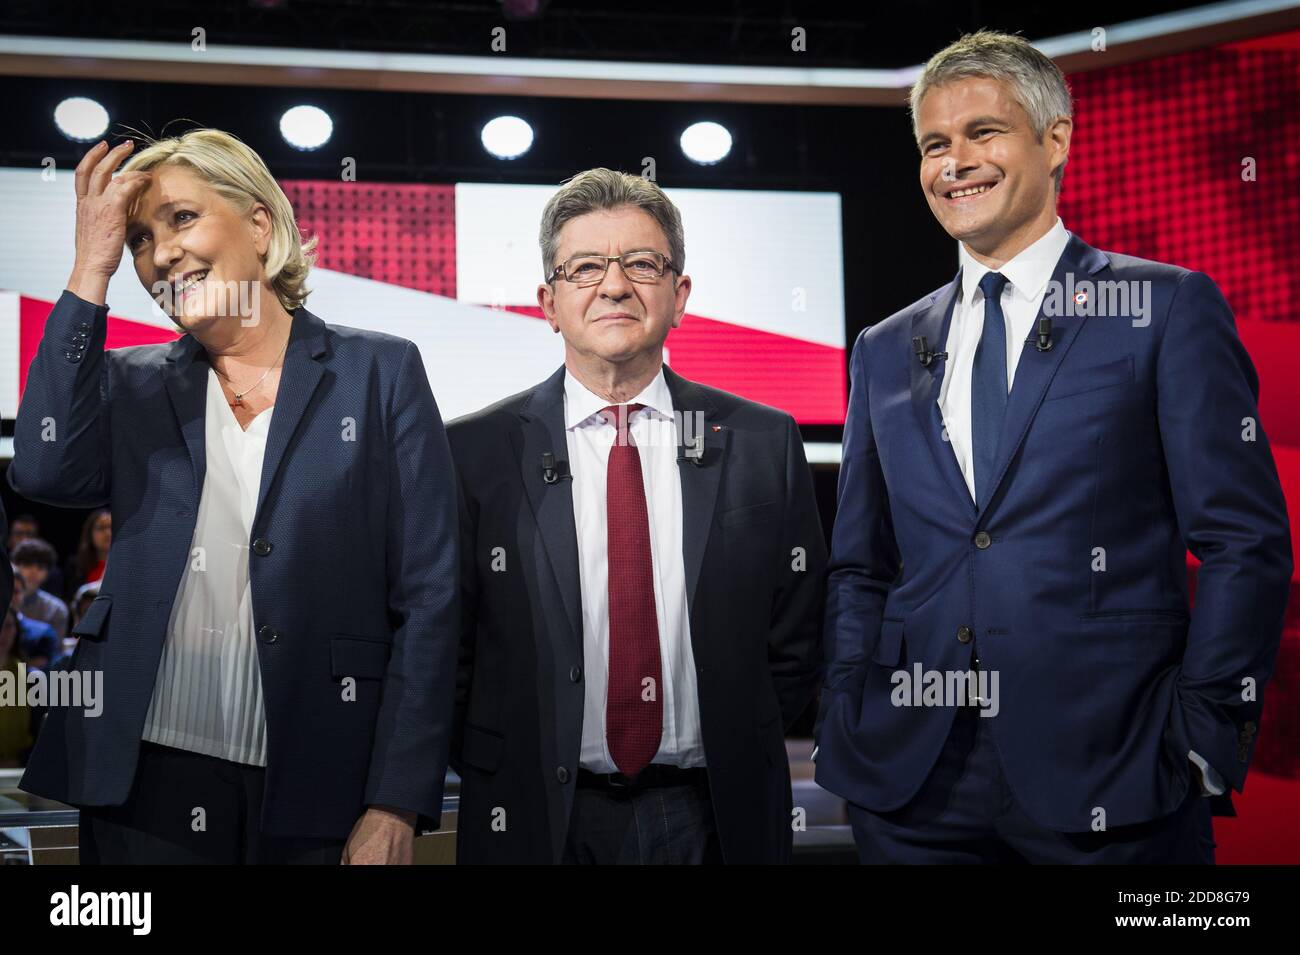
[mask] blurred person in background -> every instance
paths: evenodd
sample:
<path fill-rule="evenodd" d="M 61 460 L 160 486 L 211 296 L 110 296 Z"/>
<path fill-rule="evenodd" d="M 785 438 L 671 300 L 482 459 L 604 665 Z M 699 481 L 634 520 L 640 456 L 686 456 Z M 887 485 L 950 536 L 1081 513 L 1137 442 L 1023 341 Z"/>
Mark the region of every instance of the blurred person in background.
<path fill-rule="evenodd" d="M 21 541 L 32 538 L 40 537 L 40 526 L 36 518 L 32 514 L 22 513 L 14 516 L 10 523 L 7 538 L 8 549 L 12 551 Z"/>
<path fill-rule="evenodd" d="M 57 558 L 55 551 L 49 543 L 38 538 L 23 540 L 10 554 L 14 566 L 25 580 L 25 597 L 18 609 L 28 618 L 48 623 L 60 640 L 66 638 L 68 626 L 68 604 L 44 589 Z"/>
<path fill-rule="evenodd" d="M 62 642 L 48 622 L 26 617 L 19 608 L 29 595 L 25 579 L 17 566 L 10 566 L 13 579 L 11 592 L 12 602 L 10 608 L 16 615 L 19 647 L 25 660 L 33 666 L 44 669 L 59 660 L 62 655 Z"/>
<path fill-rule="evenodd" d="M 94 598 L 99 595 L 100 587 L 100 582 L 96 581 L 81 586 L 74 595 L 70 610 L 70 619 L 71 623 L 69 637 L 75 641 L 76 635 L 70 631 L 84 616 L 93 602 Z"/>
<path fill-rule="evenodd" d="M 27 539 L 42 538 L 40 525 L 36 517 L 27 512 L 13 517 L 8 534 L 8 550 L 11 556 L 18 544 Z M 58 566 L 57 560 L 51 568 L 48 576 L 42 586 L 48 593 L 67 599 L 64 590 L 65 571 Z M 3 592 L 8 593 L 10 588 L 5 587 Z"/>
<path fill-rule="evenodd" d="M 63 597 L 68 601 L 83 584 L 101 580 L 104 573 L 107 559 L 112 543 L 112 516 L 108 508 L 97 508 L 84 521 L 76 552 L 67 560 L 63 574 L 64 582 Z"/>

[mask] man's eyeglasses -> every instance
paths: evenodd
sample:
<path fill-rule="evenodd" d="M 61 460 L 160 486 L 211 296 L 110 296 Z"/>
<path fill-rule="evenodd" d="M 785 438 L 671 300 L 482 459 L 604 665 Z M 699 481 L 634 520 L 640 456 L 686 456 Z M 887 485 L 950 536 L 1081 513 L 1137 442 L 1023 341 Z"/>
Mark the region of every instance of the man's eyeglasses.
<path fill-rule="evenodd" d="M 666 270 L 680 272 L 667 256 L 658 251 L 632 251 L 618 256 L 582 255 L 574 256 L 555 268 L 548 278 L 548 282 L 554 282 L 559 276 L 581 288 L 601 283 L 611 262 L 618 261 L 628 280 L 639 283 L 653 283 L 663 276 Z"/>

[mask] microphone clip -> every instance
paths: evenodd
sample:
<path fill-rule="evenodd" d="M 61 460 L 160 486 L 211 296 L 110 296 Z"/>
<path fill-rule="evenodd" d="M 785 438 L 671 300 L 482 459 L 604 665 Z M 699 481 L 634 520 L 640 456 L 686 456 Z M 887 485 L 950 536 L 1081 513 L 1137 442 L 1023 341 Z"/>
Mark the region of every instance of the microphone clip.
<path fill-rule="evenodd" d="M 1052 335 L 1052 323 L 1050 317 L 1041 317 L 1038 322 L 1035 345 L 1038 352 L 1047 352 L 1052 350 L 1054 343 Z"/>
<path fill-rule="evenodd" d="M 702 466 L 705 452 L 704 436 L 701 434 L 695 436 L 688 442 L 683 445 L 682 456 L 696 466 Z"/>
<path fill-rule="evenodd" d="M 568 479 L 569 477 L 567 461 L 557 461 L 553 452 L 548 451 L 542 454 L 542 471 L 544 483 L 550 485 L 555 484 L 561 479 Z"/>
<path fill-rule="evenodd" d="M 948 352 L 936 352 L 929 347 L 926 336 L 917 336 L 912 339 L 915 354 L 922 367 L 929 368 L 935 360 L 947 360 Z"/>

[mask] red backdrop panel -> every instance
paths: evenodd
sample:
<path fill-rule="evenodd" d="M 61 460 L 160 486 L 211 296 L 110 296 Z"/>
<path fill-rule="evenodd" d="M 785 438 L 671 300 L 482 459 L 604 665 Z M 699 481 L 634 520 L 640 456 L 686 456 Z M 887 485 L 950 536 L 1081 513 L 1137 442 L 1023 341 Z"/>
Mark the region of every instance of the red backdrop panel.
<path fill-rule="evenodd" d="M 1300 545 L 1300 346 L 1300 187 L 1300 31 L 1071 76 L 1075 103 L 1075 133 L 1059 208 L 1065 224 L 1095 246 L 1204 271 L 1218 283 L 1234 310 L 1261 381 L 1260 422 L 1272 441 L 1290 513 L 1294 546 Z M 1300 797 L 1300 571 L 1292 591 L 1275 677 L 1269 689 L 1247 792 L 1237 799 L 1239 818 L 1215 820 L 1221 862 L 1300 862 L 1300 824 L 1293 810 Z"/>

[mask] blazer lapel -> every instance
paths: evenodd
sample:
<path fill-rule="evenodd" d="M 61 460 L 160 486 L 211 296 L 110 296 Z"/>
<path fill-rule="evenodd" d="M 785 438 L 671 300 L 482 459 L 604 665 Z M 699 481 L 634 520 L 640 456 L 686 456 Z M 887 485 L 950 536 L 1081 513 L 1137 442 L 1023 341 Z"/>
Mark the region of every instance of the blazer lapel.
<path fill-rule="evenodd" d="M 723 462 L 729 442 L 730 429 L 715 423 L 717 410 L 705 391 L 675 373 L 665 363 L 663 370 L 672 397 L 675 413 L 681 417 L 683 441 L 689 442 L 698 437 L 703 437 L 703 454 L 698 464 L 689 458 L 680 443 L 677 452 L 682 494 L 683 531 L 683 555 L 689 613 L 693 613 L 695 597 L 716 504 Z"/>
<path fill-rule="evenodd" d="M 187 333 L 173 343 L 165 359 L 163 374 L 165 387 L 191 459 L 194 482 L 194 500 L 197 507 L 206 471 L 205 428 L 207 378 L 210 367 L 203 347 Z"/>
<path fill-rule="evenodd" d="M 979 511 L 980 520 L 987 511 L 1041 404 L 1049 384 L 1078 334 L 1087 315 L 1053 316 L 1053 346 L 1050 351 L 1041 353 L 1027 341 L 1021 346 L 1024 350 L 1017 365 L 1000 438 L 993 479 L 986 499 Z M 1066 275 L 1091 275 L 1105 267 L 1109 263 L 1104 254 L 1072 235 L 1057 265 L 1051 280 L 1059 288 L 1070 287 Z M 1038 319 L 1044 315 L 1041 305 L 1031 333 L 1031 340 L 1036 333 Z M 1048 301 L 1052 288 L 1050 284 L 1043 300 L 1044 306 Z"/>
<path fill-rule="evenodd" d="M 938 402 L 948 361 L 938 358 L 927 368 L 912 354 L 909 359 L 911 371 L 911 394 L 914 410 L 935 459 L 955 493 L 966 502 L 973 516 L 975 505 L 950 442 L 944 438 L 944 424 Z M 960 270 L 950 285 L 936 292 L 927 307 L 921 309 L 912 317 L 912 337 L 924 336 L 929 349 L 940 352 L 945 348 L 961 280 Z"/>
<path fill-rule="evenodd" d="M 553 573 L 574 638 L 581 646 L 582 632 L 581 599 L 578 552 L 572 493 L 572 480 L 564 470 L 554 483 L 545 483 L 542 460 L 544 454 L 553 454 L 557 463 L 566 463 L 569 457 L 564 420 L 564 383 L 565 369 L 561 368 L 534 390 L 520 414 L 521 430 L 511 435 L 519 461 L 523 485 L 538 527 L 538 531 Z"/>
<path fill-rule="evenodd" d="M 323 367 L 318 359 L 326 353 L 325 327 L 322 321 L 304 308 L 295 310 L 264 455 L 257 508 L 252 526 L 258 527 L 264 502 L 279 470 L 289 444 L 322 377 Z"/>

